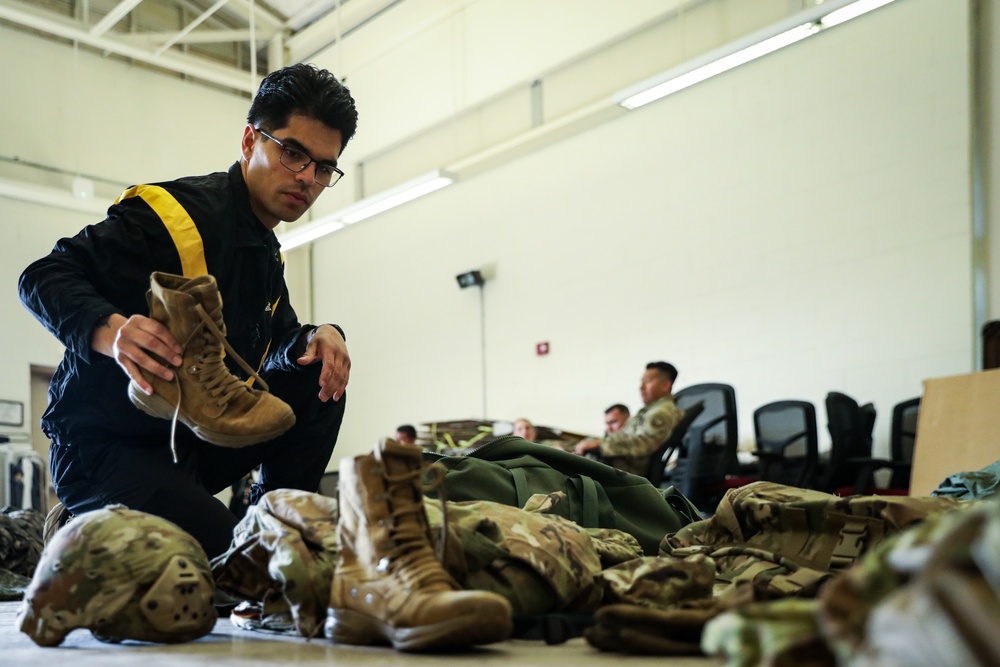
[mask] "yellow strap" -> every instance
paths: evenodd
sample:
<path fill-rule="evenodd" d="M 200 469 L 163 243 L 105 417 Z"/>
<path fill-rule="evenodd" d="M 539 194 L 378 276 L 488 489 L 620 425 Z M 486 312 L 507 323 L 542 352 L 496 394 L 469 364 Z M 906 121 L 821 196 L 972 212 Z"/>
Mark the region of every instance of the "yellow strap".
<path fill-rule="evenodd" d="M 128 189 L 116 200 L 116 204 L 125 199 L 136 196 L 141 197 L 159 217 L 167 229 L 176 247 L 180 258 L 183 276 L 190 278 L 208 274 L 202 238 L 194 222 L 186 210 L 171 194 L 161 187 L 149 185 L 139 185 Z"/>

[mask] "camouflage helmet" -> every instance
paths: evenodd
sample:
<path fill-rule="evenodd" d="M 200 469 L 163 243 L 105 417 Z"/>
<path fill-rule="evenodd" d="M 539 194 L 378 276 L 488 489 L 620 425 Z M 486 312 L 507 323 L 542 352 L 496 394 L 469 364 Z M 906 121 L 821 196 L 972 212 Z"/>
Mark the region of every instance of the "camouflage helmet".
<path fill-rule="evenodd" d="M 165 519 L 119 506 L 108 507 L 82 514 L 57 531 L 45 548 L 25 595 L 17 620 L 19 627 L 39 646 L 58 646 L 74 628 L 88 628 L 98 639 L 115 642 L 126 639 L 170 643 L 189 641 L 205 635 L 214 627 L 217 617 L 213 604 L 214 585 L 207 556 L 195 538 Z"/>

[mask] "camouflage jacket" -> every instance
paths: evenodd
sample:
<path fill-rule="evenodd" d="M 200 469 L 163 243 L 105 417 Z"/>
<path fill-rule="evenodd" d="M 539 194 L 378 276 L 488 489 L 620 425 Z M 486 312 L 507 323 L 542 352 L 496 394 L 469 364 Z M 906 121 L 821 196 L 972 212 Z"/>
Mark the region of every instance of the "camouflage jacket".
<path fill-rule="evenodd" d="M 602 457 L 608 459 L 609 464 L 625 471 L 644 476 L 648 466 L 648 456 L 667 439 L 679 421 L 683 418 L 684 412 L 677 407 L 672 396 L 668 396 L 656 400 L 645 406 L 629 419 L 620 431 L 604 436 L 601 441 L 600 450 Z"/>

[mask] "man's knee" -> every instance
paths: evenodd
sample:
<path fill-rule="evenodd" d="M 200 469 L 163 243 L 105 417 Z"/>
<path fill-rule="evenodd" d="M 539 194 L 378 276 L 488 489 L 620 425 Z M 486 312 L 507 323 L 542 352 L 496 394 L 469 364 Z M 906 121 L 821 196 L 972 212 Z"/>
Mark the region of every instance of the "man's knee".
<path fill-rule="evenodd" d="M 343 418 L 346 402 L 346 394 L 336 401 L 330 400 L 324 402 L 319 399 L 319 380 L 322 364 L 316 363 L 291 371 L 272 371 L 264 376 L 270 391 L 291 406 L 296 416 L 296 430 L 318 429 L 325 433 L 330 433 L 335 438 Z"/>

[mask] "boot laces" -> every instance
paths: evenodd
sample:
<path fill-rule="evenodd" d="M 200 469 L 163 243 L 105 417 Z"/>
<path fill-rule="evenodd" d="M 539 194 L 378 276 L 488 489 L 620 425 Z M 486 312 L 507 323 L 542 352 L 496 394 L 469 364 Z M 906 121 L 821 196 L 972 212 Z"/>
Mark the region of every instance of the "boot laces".
<path fill-rule="evenodd" d="M 383 464 L 383 476 L 386 482 L 391 510 L 388 517 L 394 547 L 380 562 L 380 568 L 391 570 L 407 581 L 411 581 L 418 586 L 437 582 L 451 584 L 452 580 L 443 566 L 447 542 L 447 510 L 443 483 L 446 469 L 438 464 L 429 464 L 398 475 L 391 475 Z M 429 534 L 422 529 L 427 522 L 418 520 L 426 515 L 421 499 L 411 497 L 406 488 L 417 484 L 421 493 L 437 489 L 442 515 L 442 520 L 436 557 L 429 547 Z M 426 470 L 433 474 L 433 479 L 425 486 L 420 482 Z M 402 516 L 417 515 L 417 520 L 403 521 Z"/>
<path fill-rule="evenodd" d="M 220 309 L 214 309 L 210 315 L 201 304 L 195 304 L 194 311 L 203 323 L 203 327 L 196 327 L 182 346 L 195 345 L 194 357 L 201 364 L 188 367 L 187 371 L 196 377 L 212 398 L 216 399 L 219 407 L 225 408 L 232 399 L 250 390 L 249 386 L 231 373 L 223 361 L 223 350 L 233 358 L 236 363 L 258 383 L 263 391 L 268 391 L 269 387 L 260 375 L 253 370 L 246 361 L 242 359 L 227 341 L 225 334 L 216 323 L 216 319 L 222 320 Z M 175 372 L 173 382 L 177 390 L 178 398 L 171 424 L 170 444 L 174 463 L 178 462 L 175 436 L 177 423 L 182 402 L 182 386 Z"/>

